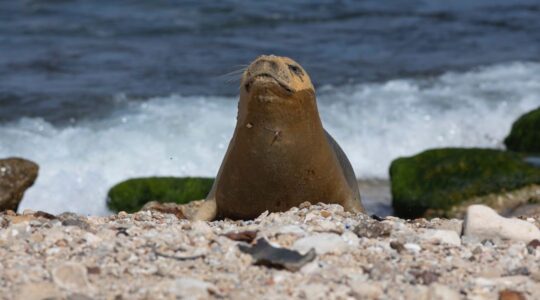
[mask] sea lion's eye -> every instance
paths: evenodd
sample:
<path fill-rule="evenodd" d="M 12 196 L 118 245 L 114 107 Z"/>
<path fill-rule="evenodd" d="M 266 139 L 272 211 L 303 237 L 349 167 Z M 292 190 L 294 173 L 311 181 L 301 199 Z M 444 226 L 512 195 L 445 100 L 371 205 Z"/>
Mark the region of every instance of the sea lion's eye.
<path fill-rule="evenodd" d="M 295 74 L 300 77 L 304 74 L 303 73 L 301 69 L 297 66 L 293 65 L 288 65 L 289 69 Z"/>

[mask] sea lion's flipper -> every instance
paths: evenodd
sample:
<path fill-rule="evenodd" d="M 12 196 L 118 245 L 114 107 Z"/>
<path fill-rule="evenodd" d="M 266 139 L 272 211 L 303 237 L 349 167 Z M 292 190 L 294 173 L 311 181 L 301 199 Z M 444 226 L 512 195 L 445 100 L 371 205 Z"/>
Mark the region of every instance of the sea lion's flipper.
<path fill-rule="evenodd" d="M 199 208 L 196 212 L 190 219 L 194 221 L 211 221 L 215 219 L 217 215 L 217 207 L 215 199 L 212 199 L 208 200 L 203 200 L 203 202 Z"/>
<path fill-rule="evenodd" d="M 211 199 L 209 200 L 202 200 L 192 201 L 188 203 L 180 205 L 179 207 L 181 211 L 184 218 L 193 221 L 211 221 L 216 218 L 217 214 L 216 200 Z"/>
<path fill-rule="evenodd" d="M 344 152 L 339 145 L 329 133 L 325 130 L 325 134 L 330 144 L 333 148 L 342 170 L 346 180 L 354 196 L 355 200 L 360 207 L 362 211 L 364 210 L 361 203 L 361 199 L 356 176 L 353 168 L 349 160 Z"/>
<path fill-rule="evenodd" d="M 233 135 L 230 142 L 221 165 L 219 169 L 216 177 L 209 193 L 206 197 L 204 201 L 205 204 L 201 207 L 200 212 L 196 214 L 194 218 L 198 220 L 205 220 L 210 221 L 216 218 L 218 214 L 218 209 L 216 199 L 216 190 L 220 180 L 223 169 L 223 164 L 227 161 L 231 148 L 234 143 L 235 139 L 235 135 Z M 211 215 L 211 219 L 204 219 L 205 216 L 209 217 Z"/>

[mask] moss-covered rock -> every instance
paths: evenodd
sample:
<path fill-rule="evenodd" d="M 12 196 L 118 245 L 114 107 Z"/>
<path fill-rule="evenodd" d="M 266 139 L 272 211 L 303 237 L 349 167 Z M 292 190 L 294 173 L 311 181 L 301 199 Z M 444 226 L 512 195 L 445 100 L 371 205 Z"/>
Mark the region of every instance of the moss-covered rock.
<path fill-rule="evenodd" d="M 186 203 L 195 200 L 199 200 L 205 198 L 211 189 L 214 179 L 212 178 L 196 178 L 188 177 L 184 178 L 166 177 L 151 177 L 147 178 L 140 178 L 130 179 L 120 183 L 111 188 L 108 193 L 107 205 L 112 211 L 116 212 L 120 211 L 135 212 L 141 209 L 144 204 L 151 201 L 166 202 L 172 202 L 180 204 Z"/>
<path fill-rule="evenodd" d="M 532 111 L 521 116 L 512 126 L 511 133 L 505 138 L 504 142 L 508 150 L 519 152 L 540 154 L 540 107 Z"/>
<path fill-rule="evenodd" d="M 447 217 L 454 217 L 459 205 L 467 205 L 473 202 L 492 201 L 502 201 L 497 197 L 479 197 L 518 190 L 525 187 L 540 183 L 540 170 L 524 162 L 524 157 L 520 154 L 490 149 L 473 149 L 445 148 L 426 151 L 412 157 L 400 158 L 393 161 L 390 168 L 392 198 L 392 204 L 396 215 L 405 218 L 414 218 L 423 216 L 432 217 L 436 216 Z"/>

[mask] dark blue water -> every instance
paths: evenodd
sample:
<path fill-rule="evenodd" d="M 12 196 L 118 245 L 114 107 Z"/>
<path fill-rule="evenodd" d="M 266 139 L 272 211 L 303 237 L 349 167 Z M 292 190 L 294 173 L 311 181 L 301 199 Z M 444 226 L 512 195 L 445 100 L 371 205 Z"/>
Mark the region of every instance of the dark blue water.
<path fill-rule="evenodd" d="M 237 77 L 223 75 L 241 68 L 260 54 L 274 54 L 290 56 L 304 65 L 318 86 L 383 81 L 395 78 L 427 77 L 454 70 L 467 70 L 477 66 L 513 61 L 538 61 L 540 57 L 540 1 L 472 1 L 468 0 L 384 1 L 274 1 L 263 3 L 256 1 L 71 1 L 65 0 L 21 1 L 1 0 L 0 5 L 0 122 L 14 121 L 23 117 L 40 117 L 56 125 L 72 120 L 101 118 L 126 104 L 114 97 L 124 93 L 130 101 L 143 101 L 150 97 L 174 94 L 231 96 L 237 94 Z"/>

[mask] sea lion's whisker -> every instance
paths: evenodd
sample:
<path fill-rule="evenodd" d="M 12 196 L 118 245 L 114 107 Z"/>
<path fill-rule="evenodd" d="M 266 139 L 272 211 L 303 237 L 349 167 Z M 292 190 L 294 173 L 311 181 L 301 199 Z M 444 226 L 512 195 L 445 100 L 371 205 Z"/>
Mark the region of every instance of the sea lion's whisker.
<path fill-rule="evenodd" d="M 240 69 L 231 71 L 231 72 L 219 76 L 217 77 L 224 78 L 225 80 L 225 82 L 230 83 L 234 81 L 236 81 L 242 77 L 240 76 L 238 76 L 243 74 L 245 70 L 245 67 Z"/>
<path fill-rule="evenodd" d="M 246 69 L 246 67 L 242 67 L 242 68 L 234 70 L 225 74 L 219 76 L 222 77 L 226 77 L 231 75 L 235 75 L 243 73 Z"/>

